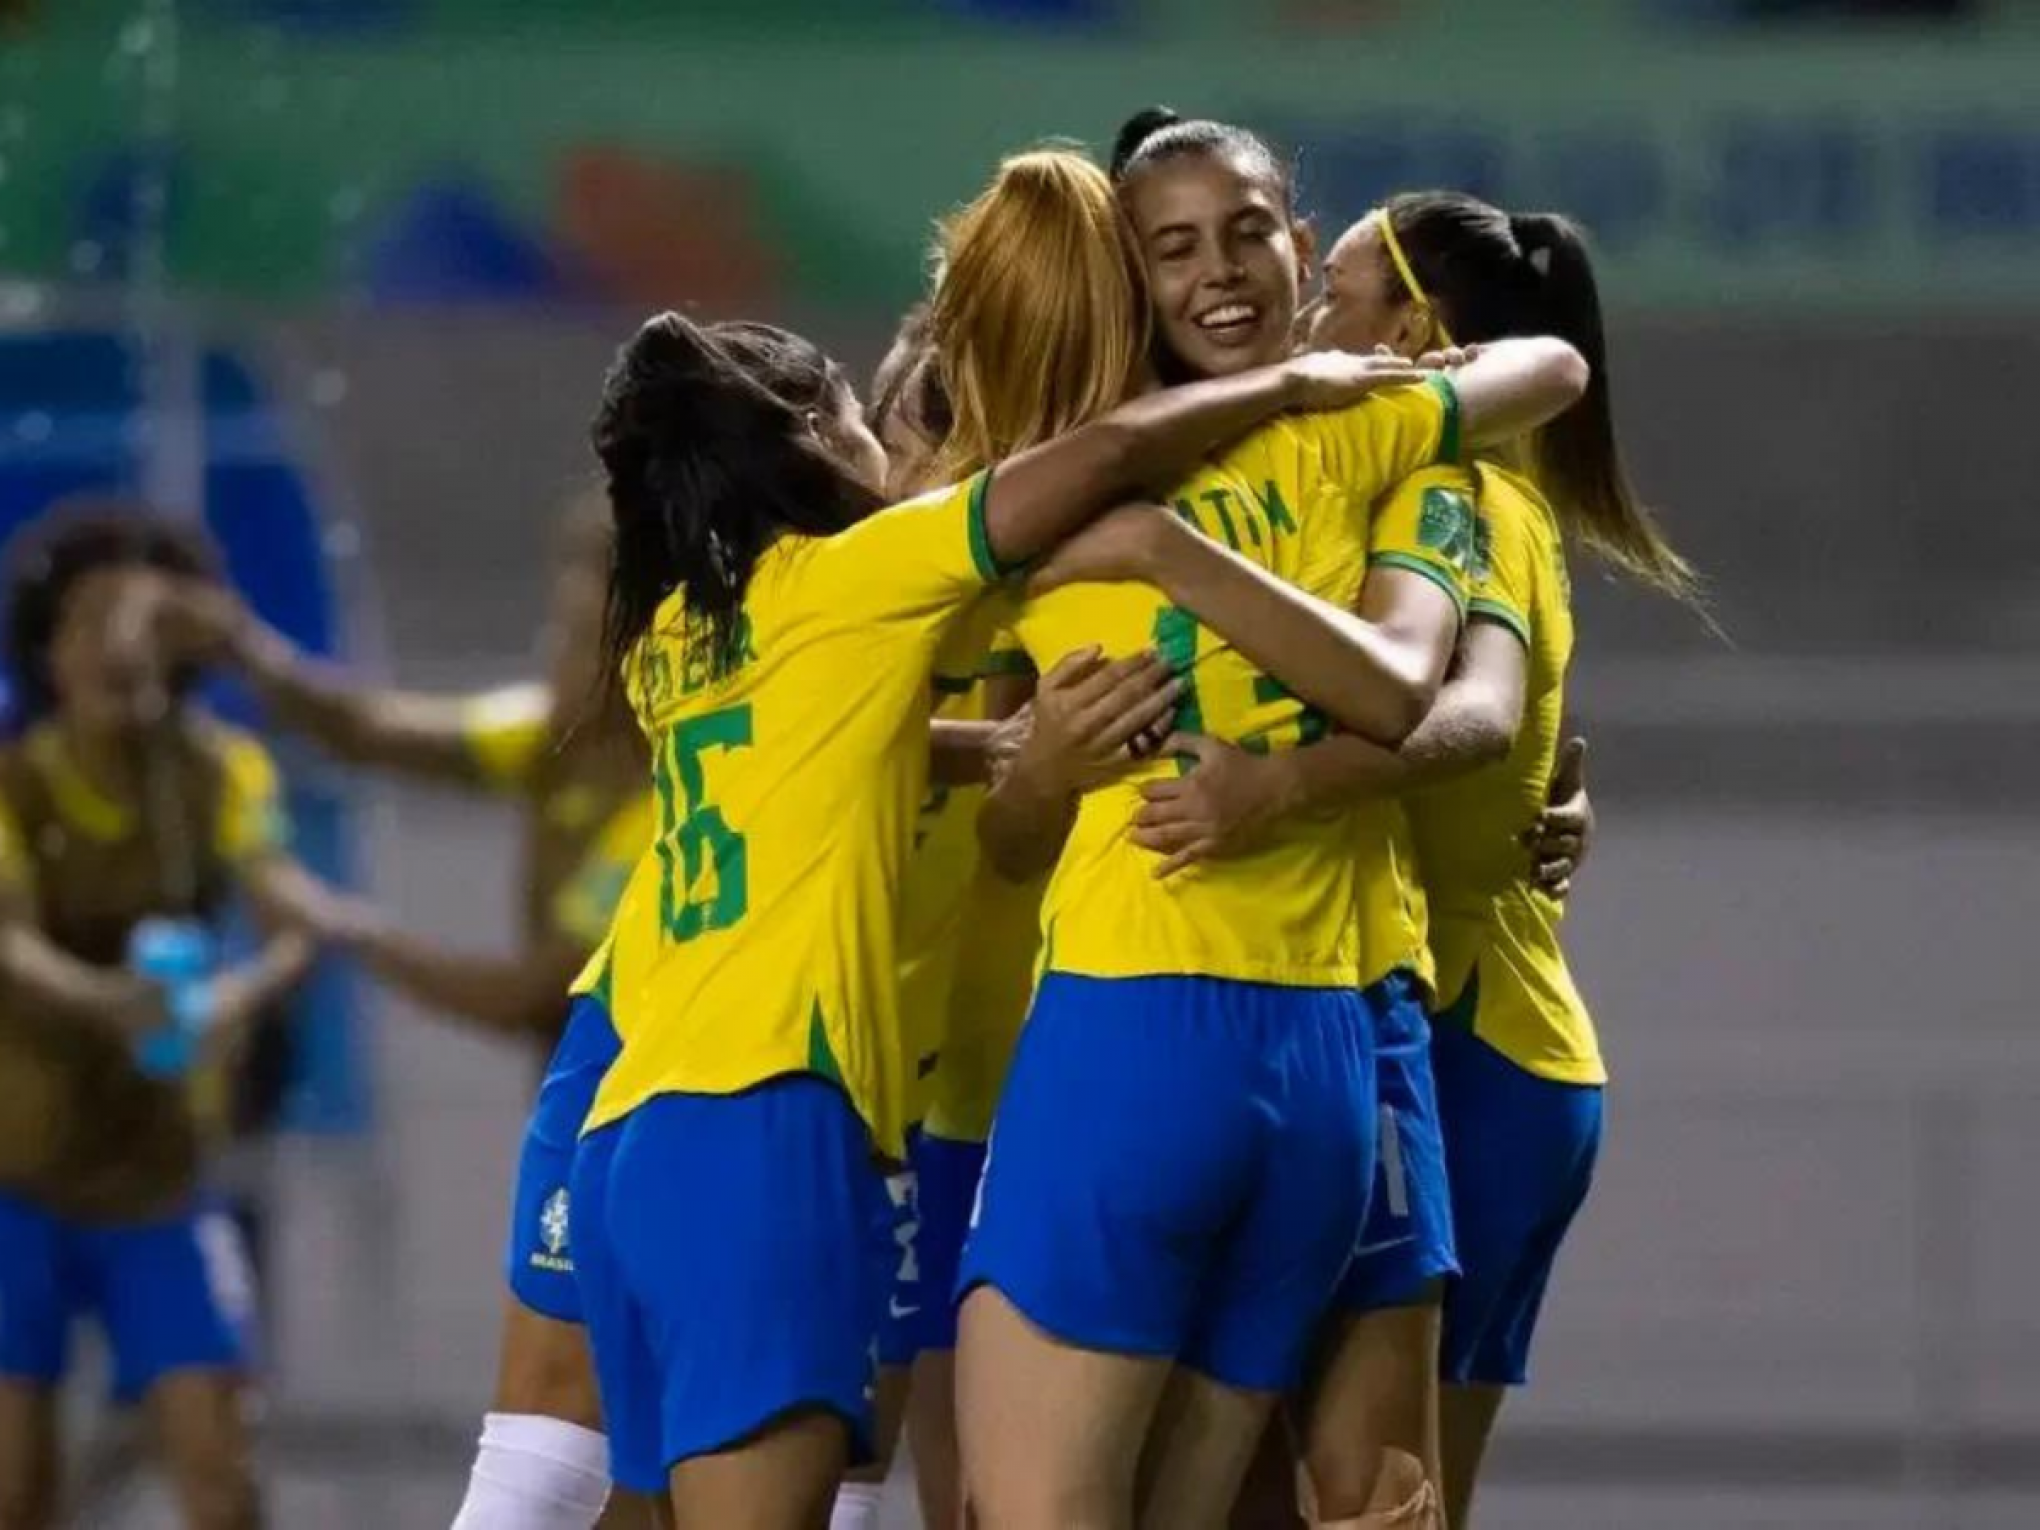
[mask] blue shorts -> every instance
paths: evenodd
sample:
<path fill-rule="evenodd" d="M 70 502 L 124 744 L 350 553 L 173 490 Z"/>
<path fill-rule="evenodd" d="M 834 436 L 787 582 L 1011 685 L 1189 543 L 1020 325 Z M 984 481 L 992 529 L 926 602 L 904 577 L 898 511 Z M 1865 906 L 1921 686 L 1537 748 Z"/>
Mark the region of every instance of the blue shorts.
<path fill-rule="evenodd" d="M 961 1256 L 986 1157 L 986 1145 L 923 1134 L 915 1144 L 913 1155 L 917 1179 L 920 1222 L 917 1252 L 923 1298 L 915 1329 L 915 1352 L 954 1350 L 957 1336 L 957 1279 Z"/>
<path fill-rule="evenodd" d="M 1463 1273 L 1448 1293 L 1444 1307 L 1440 1373 L 1448 1382 L 1518 1386 L 1526 1380 L 1528 1354 L 1545 1290 L 1559 1246 L 1588 1193 L 1601 1139 L 1603 1087 L 1549 1081 L 1525 1071 L 1475 1035 L 1469 1023 L 1478 988 L 1471 982 L 1466 995 L 1434 1024 L 1434 1058 L 1451 1170 L 1455 1223 Z"/>
<path fill-rule="evenodd" d="M 870 1459 L 874 1341 L 892 1267 L 885 1186 L 865 1126 L 839 1088 L 800 1074 L 778 1079 L 738 1095 L 665 1094 L 583 1139 L 573 1170 L 577 1274 L 610 1442 L 612 1477 L 627 1491 L 661 1493 L 675 1463 L 738 1444 L 793 1410 L 822 1407 L 841 1416 L 851 1429 L 853 1459 Z"/>
<path fill-rule="evenodd" d="M 139 1400 L 165 1375 L 188 1370 L 243 1371 L 251 1365 L 255 1302 L 252 1275 L 237 1227 L 227 1211 L 206 1200 L 179 1214 L 136 1224 L 101 1226 L 69 1222 L 15 1197 L 0 1197 L 0 1377 L 54 1389 L 67 1372 L 71 1325 L 82 1316 L 101 1323 L 112 1355 L 114 1396 L 125 1403 Z"/>
<path fill-rule="evenodd" d="M 1362 992 L 1373 1028 L 1378 1084 L 1376 1109 L 1378 1165 L 1364 1230 L 1337 1300 L 1341 1309 L 1359 1314 L 1422 1302 L 1434 1282 L 1457 1273 L 1451 1201 L 1430 1042 L 1430 1028 L 1414 979 L 1397 971 Z"/>
<path fill-rule="evenodd" d="M 921 1220 L 918 1176 L 912 1160 L 921 1134 L 917 1127 L 908 1132 L 909 1164 L 885 1178 L 886 1199 L 881 1208 L 880 1234 L 888 1249 L 889 1273 L 887 1302 L 878 1327 L 876 1357 L 879 1367 L 902 1368 L 910 1365 L 919 1348 L 919 1329 L 929 1292 L 919 1254 Z"/>
<path fill-rule="evenodd" d="M 569 1237 L 570 1175 L 578 1137 L 601 1080 L 621 1047 L 605 1007 L 591 995 L 575 996 L 565 1026 L 535 1098 L 521 1146 L 505 1255 L 506 1276 L 511 1291 L 522 1305 L 544 1317 L 577 1324 L 583 1319 Z"/>
<path fill-rule="evenodd" d="M 1100 979 L 1053 973 L 1043 979 L 1021 1036 L 989 1149 L 976 1220 L 964 1249 L 958 1289 L 992 1284 L 1034 1323 L 1066 1343 L 1116 1353 L 1169 1356 L 1231 1387 L 1280 1391 L 1297 1380 L 1311 1335 L 1349 1261 L 1372 1181 L 1375 1146 L 1371 1038 L 1361 996 L 1349 990 L 1287 987 L 1192 977 Z"/>

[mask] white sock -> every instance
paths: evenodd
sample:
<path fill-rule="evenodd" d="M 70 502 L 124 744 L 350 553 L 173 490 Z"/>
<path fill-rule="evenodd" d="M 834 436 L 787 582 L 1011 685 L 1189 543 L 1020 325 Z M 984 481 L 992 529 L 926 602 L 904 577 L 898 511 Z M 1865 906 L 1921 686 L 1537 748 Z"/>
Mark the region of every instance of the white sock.
<path fill-rule="evenodd" d="M 830 1530 L 878 1530 L 882 1517 L 884 1486 L 879 1483 L 840 1483 L 829 1525 Z"/>
<path fill-rule="evenodd" d="M 467 1494 L 451 1530 L 592 1530 L 602 1513 L 610 1488 L 607 1438 L 603 1434 L 541 1415 L 488 1413 L 485 1418 Z"/>

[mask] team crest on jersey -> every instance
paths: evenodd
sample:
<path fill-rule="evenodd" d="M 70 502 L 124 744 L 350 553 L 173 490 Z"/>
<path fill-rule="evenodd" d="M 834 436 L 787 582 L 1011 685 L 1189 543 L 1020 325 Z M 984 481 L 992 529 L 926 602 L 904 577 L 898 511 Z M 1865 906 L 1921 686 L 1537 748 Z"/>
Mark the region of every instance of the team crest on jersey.
<path fill-rule="evenodd" d="M 1452 490 L 1435 487 L 1424 490 L 1417 532 L 1420 544 L 1440 554 L 1460 571 L 1470 571 L 1475 559 L 1477 518 L 1467 496 Z"/>
<path fill-rule="evenodd" d="M 570 1198 L 566 1187 L 559 1187 L 543 1202 L 538 1221 L 540 1247 L 531 1253 L 531 1263 L 536 1267 L 560 1273 L 572 1273 L 574 1268 L 570 1253 Z"/>

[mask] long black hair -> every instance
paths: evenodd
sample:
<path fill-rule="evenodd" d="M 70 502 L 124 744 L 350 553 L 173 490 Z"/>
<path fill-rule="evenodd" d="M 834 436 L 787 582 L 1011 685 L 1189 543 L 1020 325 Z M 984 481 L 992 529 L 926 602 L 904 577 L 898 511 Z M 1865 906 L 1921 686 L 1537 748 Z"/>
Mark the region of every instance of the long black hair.
<path fill-rule="evenodd" d="M 187 578 L 216 580 L 218 563 L 209 539 L 197 528 L 153 514 L 146 506 L 110 499 L 86 499 L 58 506 L 43 523 L 24 533 L 9 559 L 5 649 L 15 685 L 17 720 L 26 724 L 48 715 L 58 705 L 51 668 L 51 652 L 71 589 L 88 574 L 111 568 L 152 569 Z M 180 664 L 166 676 L 172 698 L 181 699 L 196 683 L 199 672 L 196 665 Z"/>
<path fill-rule="evenodd" d="M 876 495 L 845 473 L 825 450 L 816 430 L 847 405 L 849 389 L 836 363 L 806 339 L 773 326 L 743 321 L 701 327 L 671 311 L 653 318 L 620 351 L 606 379 L 590 435 L 605 476 L 615 533 L 603 638 L 607 672 L 614 678 L 651 630 L 661 604 L 676 590 L 685 590 L 684 640 L 690 660 L 705 661 L 710 676 L 724 676 L 739 664 L 745 643 L 741 606 L 759 556 L 784 532 L 827 536 L 876 509 Z"/>
<path fill-rule="evenodd" d="M 1295 166 L 1260 135 L 1244 127 L 1210 119 L 1190 119 L 1165 106 L 1148 106 L 1128 118 L 1117 132 L 1108 170 L 1114 185 L 1121 185 L 1146 166 L 1185 156 L 1234 157 L 1278 189 L 1284 210 L 1294 216 L 1296 197 Z"/>
<path fill-rule="evenodd" d="M 1551 334 L 1572 343 L 1592 368 L 1588 391 L 1578 403 L 1538 432 L 1535 444 L 1537 474 L 1559 513 L 1584 543 L 1640 580 L 1697 608 L 1702 605 L 1698 575 L 1671 543 L 1632 485 L 1615 431 L 1608 354 L 1598 287 L 1586 236 L 1576 223 L 1556 213 L 1511 214 L 1461 192 L 1429 191 L 1395 196 L 1382 209 L 1425 297 L 1438 308 L 1454 340 L 1465 345 L 1512 336 Z M 1402 281 L 1386 251 L 1382 254 L 1391 282 Z"/>

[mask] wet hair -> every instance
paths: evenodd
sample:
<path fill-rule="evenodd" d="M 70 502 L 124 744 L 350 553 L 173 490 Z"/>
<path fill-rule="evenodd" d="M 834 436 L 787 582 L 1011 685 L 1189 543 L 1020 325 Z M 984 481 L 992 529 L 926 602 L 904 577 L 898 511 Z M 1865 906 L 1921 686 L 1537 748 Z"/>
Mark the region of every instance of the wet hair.
<path fill-rule="evenodd" d="M 1183 157 L 1200 156 L 1232 158 L 1242 163 L 1251 175 L 1266 178 L 1279 191 L 1282 208 L 1293 216 L 1296 203 L 1295 166 L 1259 135 L 1241 126 L 1208 119 L 1187 119 L 1168 107 L 1150 106 L 1128 118 L 1116 136 L 1108 171 L 1115 186 L 1124 186 L 1130 178 L 1148 166 Z"/>
<path fill-rule="evenodd" d="M 1095 419 L 1128 398 L 1141 372 L 1149 335 L 1149 303 L 1141 261 L 1107 176 L 1082 154 L 1052 147 L 1006 159 L 987 189 L 943 225 L 941 274 L 930 311 L 939 385 L 954 417 L 933 465 L 934 481 L 954 480 Z"/>
<path fill-rule="evenodd" d="M 661 604 L 677 590 L 685 590 L 684 643 L 690 660 L 704 661 L 711 677 L 725 676 L 739 664 L 744 648 L 743 601 L 759 557 L 783 532 L 821 536 L 841 530 L 876 508 L 876 496 L 839 467 L 817 436 L 818 417 L 835 415 L 848 405 L 850 390 L 837 364 L 804 338 L 769 325 L 745 321 L 699 326 L 675 312 L 654 316 L 619 352 L 607 376 L 590 435 L 604 474 L 614 532 L 603 641 L 607 674 L 618 677 L 654 624 Z"/>
<path fill-rule="evenodd" d="M 42 524 L 25 531 L 9 559 L 5 646 L 14 681 L 18 720 L 27 723 L 51 714 L 57 704 L 50 654 L 72 589 L 89 574 L 115 568 L 152 569 L 189 578 L 212 580 L 219 578 L 217 557 L 209 539 L 200 528 L 152 513 L 148 506 L 123 500 L 94 498 L 67 502 L 52 510 Z M 199 667 L 180 663 L 166 677 L 172 698 L 180 700 L 197 684 Z"/>
<path fill-rule="evenodd" d="M 1615 430 L 1608 354 L 1598 287 L 1585 234 L 1573 221 L 1554 213 L 1510 214 L 1461 192 L 1430 191 L 1394 196 L 1382 209 L 1417 281 L 1458 343 L 1474 344 L 1512 336 L 1550 334 L 1572 343 L 1591 367 L 1591 382 L 1581 401 L 1535 434 L 1536 474 L 1570 531 L 1593 550 L 1645 583 L 1696 607 L 1700 601 L 1699 577 L 1662 531 L 1630 482 Z M 1402 282 L 1384 251 L 1390 282 Z"/>
<path fill-rule="evenodd" d="M 875 434 L 883 436 L 884 427 L 895 415 L 904 414 L 913 429 L 939 444 L 953 428 L 953 417 L 936 365 L 931 303 L 925 301 L 914 304 L 903 316 L 892 343 L 872 376 L 866 420 Z"/>

